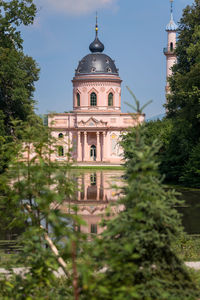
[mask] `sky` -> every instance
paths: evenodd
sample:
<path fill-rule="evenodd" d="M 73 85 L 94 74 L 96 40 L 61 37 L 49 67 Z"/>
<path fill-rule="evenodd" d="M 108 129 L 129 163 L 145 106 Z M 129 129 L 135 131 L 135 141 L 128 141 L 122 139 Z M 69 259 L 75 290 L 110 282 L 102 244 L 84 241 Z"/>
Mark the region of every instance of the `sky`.
<path fill-rule="evenodd" d="M 147 119 L 164 113 L 166 69 L 166 59 L 162 52 L 167 43 L 167 35 L 165 28 L 170 19 L 170 0 L 164 0 L 51 0 L 35 0 L 38 9 L 37 16 L 33 25 L 21 28 L 24 41 L 24 52 L 35 59 L 40 68 L 40 78 L 36 85 L 36 91 L 34 97 L 37 102 L 37 114 L 44 114 L 50 112 L 63 112 L 72 110 L 72 80 L 79 61 L 90 52 L 88 46 L 95 38 L 95 15 L 98 10 L 99 38 L 105 47 L 104 53 L 114 59 L 122 81 L 122 111 L 126 113 L 129 109 L 124 102 L 132 103 L 132 98 L 126 88 L 127 85 L 135 94 L 142 104 L 152 99 L 153 103 L 147 107 L 145 111 Z M 177 23 L 181 17 L 183 8 L 192 4 L 193 0 L 174 0 L 174 18 Z"/>

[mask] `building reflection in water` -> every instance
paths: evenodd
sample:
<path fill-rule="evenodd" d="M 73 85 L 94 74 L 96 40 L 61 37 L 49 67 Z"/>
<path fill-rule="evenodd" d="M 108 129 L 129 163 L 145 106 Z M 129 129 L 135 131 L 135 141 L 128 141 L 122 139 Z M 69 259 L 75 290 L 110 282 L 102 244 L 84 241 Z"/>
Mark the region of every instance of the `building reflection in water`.
<path fill-rule="evenodd" d="M 75 200 L 68 202 L 65 207 L 62 208 L 69 213 L 70 208 L 71 204 L 76 204 L 78 207 L 78 214 L 80 215 L 87 225 L 85 226 L 81 226 L 80 230 L 85 233 L 93 233 L 95 234 L 100 233 L 104 230 L 99 224 L 103 216 L 105 216 L 106 210 L 111 203 L 115 202 L 119 197 L 120 190 L 123 185 L 123 178 L 122 180 L 123 171 L 98 171 L 94 172 L 83 172 L 76 178 L 78 189 Z M 116 214 L 123 209 L 122 204 L 117 206 L 111 206 L 111 213 Z M 115 185 L 118 187 L 117 189 L 113 186 Z"/>

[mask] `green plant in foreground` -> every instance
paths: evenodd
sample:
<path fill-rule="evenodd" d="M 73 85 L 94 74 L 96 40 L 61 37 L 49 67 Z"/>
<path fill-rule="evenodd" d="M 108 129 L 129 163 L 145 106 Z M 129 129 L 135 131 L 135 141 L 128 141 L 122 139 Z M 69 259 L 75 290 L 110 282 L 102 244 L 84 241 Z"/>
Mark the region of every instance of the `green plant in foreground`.
<path fill-rule="evenodd" d="M 52 161 L 51 157 L 56 150 L 55 141 L 51 136 L 49 130 L 40 123 L 35 124 L 35 118 L 26 124 L 18 125 L 15 131 L 22 136 L 21 143 L 16 138 L 16 143 L 11 145 L 11 151 L 16 151 L 16 158 L 12 162 L 7 170 L 0 178 L 0 187 L 2 192 L 1 201 L 0 219 L 5 221 L 1 223 L 9 229 L 15 227 L 22 228 L 24 232 L 19 238 L 18 242 L 21 247 L 18 263 L 25 268 L 25 272 L 24 276 L 14 275 L 10 278 L 0 280 L 0 299 L 60 299 L 73 299 L 78 292 L 76 267 L 77 263 L 77 254 L 79 246 L 79 242 L 85 237 L 75 229 L 82 223 L 80 219 L 77 215 L 77 210 L 74 206 L 68 210 L 68 201 L 74 194 L 75 187 L 69 175 L 70 164 L 62 165 Z M 54 271 L 58 272 L 59 267 L 63 274 L 63 279 L 60 279 L 61 286 L 56 285 L 58 280 L 55 275 Z"/>
<path fill-rule="evenodd" d="M 105 220 L 103 224 L 106 228 L 102 235 L 91 244 L 88 260 L 91 265 L 90 281 L 87 285 L 83 285 L 83 299 L 110 299 L 125 300 L 140 299 L 149 300 L 153 299 L 158 300 L 197 299 L 198 295 L 198 291 L 195 282 L 191 277 L 183 263 L 178 257 L 173 249 L 173 243 L 180 235 L 182 231 L 181 223 L 179 214 L 173 207 L 179 203 L 176 197 L 175 191 L 164 189 L 158 170 L 158 164 L 155 160 L 155 156 L 158 151 L 160 146 L 158 142 L 154 141 L 150 146 L 145 143 L 145 126 L 142 124 L 131 130 L 131 135 L 124 136 L 122 143 L 127 151 L 131 154 L 125 163 L 126 171 L 127 184 L 124 191 L 125 194 L 119 203 L 124 206 L 124 210 L 110 220 Z"/>

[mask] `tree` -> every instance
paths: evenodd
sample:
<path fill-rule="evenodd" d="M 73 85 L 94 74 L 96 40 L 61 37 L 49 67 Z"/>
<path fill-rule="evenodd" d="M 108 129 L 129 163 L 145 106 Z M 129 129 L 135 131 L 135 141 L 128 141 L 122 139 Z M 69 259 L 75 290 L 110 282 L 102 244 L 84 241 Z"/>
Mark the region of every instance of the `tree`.
<path fill-rule="evenodd" d="M 12 0 L 10 1 L 0 0 L 0 78 L 0 110 L 3 114 L 4 136 L 1 140 L 0 151 L 0 156 L 2 159 L 0 165 L 0 173 L 4 170 L 10 158 L 8 157 L 7 144 L 13 137 L 13 120 L 18 120 L 27 121 L 29 116 L 33 114 L 35 101 L 33 99 L 35 88 L 34 84 L 38 79 L 39 69 L 35 61 L 30 57 L 23 53 L 23 42 L 20 31 L 18 31 L 18 28 L 21 24 L 27 26 L 33 23 L 36 12 L 36 6 L 34 5 L 32 0 Z"/>
<path fill-rule="evenodd" d="M 192 150 L 189 156 L 189 160 L 188 161 L 185 165 L 184 167 L 184 171 L 182 176 L 180 179 L 185 185 L 190 186 L 196 188 L 200 188 L 200 141 Z"/>
<path fill-rule="evenodd" d="M 52 162 L 51 157 L 57 149 L 55 145 L 55 141 L 51 136 L 50 129 L 44 127 L 39 118 L 36 120 L 34 115 L 25 123 L 18 123 L 13 133 L 17 134 L 12 146 L 15 152 L 15 156 L 4 173 L 0 176 L 1 200 L 0 220 L 3 220 L 2 224 L 3 230 L 10 230 L 17 227 L 23 229 L 23 234 L 18 237 L 18 244 L 21 249 L 19 257 L 19 261 L 26 268 L 27 272 L 24 276 L 16 276 L 16 274 L 7 279 L 0 280 L 0 298 L 7 299 L 53 299 L 73 299 L 78 290 L 76 274 L 77 254 L 79 247 L 79 242 L 82 238 L 82 234 L 78 232 L 77 227 L 82 223 L 76 213 L 76 208 L 71 206 L 69 212 L 65 210 L 69 206 L 67 200 L 70 200 L 74 193 L 75 186 L 69 175 L 70 166 L 68 163 L 60 165 L 58 162 Z M 63 272 L 63 278 L 58 286 L 58 280 L 54 273 L 60 266 Z"/>
<path fill-rule="evenodd" d="M 191 6 L 187 6 L 183 12 L 183 15 L 179 23 L 179 31 L 178 29 L 179 36 L 176 49 L 177 59 L 177 63 L 173 68 L 173 74 L 169 79 L 171 93 L 167 97 L 168 101 L 166 105 L 167 111 L 167 117 L 172 119 L 174 123 L 174 132 L 172 133 L 170 149 L 171 161 L 171 166 L 168 168 L 172 170 L 171 175 L 172 180 L 178 181 L 180 177 L 184 175 L 185 169 L 183 166 L 183 162 L 187 162 L 191 153 L 191 149 L 195 147 L 199 140 L 200 136 L 200 75 L 199 77 L 200 69 L 200 4 L 198 0 L 195 0 Z M 173 165 L 176 166 L 172 171 Z"/>
<path fill-rule="evenodd" d="M 4 122 L 7 134 L 12 134 L 12 120 L 19 120 L 26 121 L 28 116 L 32 114 L 34 110 L 34 106 L 33 95 L 35 89 L 34 87 L 34 83 L 38 78 L 38 74 L 39 70 L 36 64 L 32 58 L 24 55 L 22 51 L 18 51 L 14 49 L 4 48 L 0 48 L 0 83 L 1 93 L 0 104 L 0 108 L 3 112 L 5 117 Z"/>
<path fill-rule="evenodd" d="M 183 263 L 177 256 L 173 249 L 172 245 L 182 232 L 181 222 L 180 217 L 174 206 L 179 204 L 174 190 L 166 190 L 162 183 L 161 177 L 158 172 L 158 163 L 154 160 L 160 148 L 160 143 L 155 140 L 149 145 L 145 142 L 146 138 L 146 126 L 142 124 L 130 130 L 130 134 L 124 136 L 122 142 L 125 152 L 126 179 L 125 194 L 118 203 L 124 206 L 124 210 L 110 220 L 105 220 L 102 225 L 106 228 L 99 239 L 95 240 L 91 247 L 87 264 L 90 265 L 94 273 L 90 273 L 89 281 L 87 285 L 83 285 L 83 299 L 115 299 L 119 300 L 126 299 L 146 299 L 150 300 L 155 299 L 169 300 L 182 299 L 196 299 L 198 294 L 195 284 L 188 273 Z"/>
<path fill-rule="evenodd" d="M 17 31 L 17 28 L 21 25 L 26 25 L 33 24 L 36 13 L 36 7 L 32 0 L 10 0 L 12 1 L 5 0 L 1 0 L 0 3 L 0 37 L 1 35 L 0 43 L 0 47 L 12 49 L 11 48 L 19 49 L 17 48 L 22 48 L 22 44 L 23 42 L 20 31 Z"/>

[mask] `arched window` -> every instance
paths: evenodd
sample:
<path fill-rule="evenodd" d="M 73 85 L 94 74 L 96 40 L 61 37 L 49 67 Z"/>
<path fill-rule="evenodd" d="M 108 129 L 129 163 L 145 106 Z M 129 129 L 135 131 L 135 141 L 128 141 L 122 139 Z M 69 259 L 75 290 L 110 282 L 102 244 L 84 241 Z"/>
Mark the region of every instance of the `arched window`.
<path fill-rule="evenodd" d="M 90 95 L 90 106 L 96 106 L 97 104 L 97 96 L 93 91 Z"/>
<path fill-rule="evenodd" d="M 76 96 L 77 96 L 77 106 L 80 106 L 80 94 L 78 92 Z"/>
<path fill-rule="evenodd" d="M 108 98 L 108 106 L 113 106 L 113 93 L 109 93 Z"/>
<path fill-rule="evenodd" d="M 173 49 L 173 42 L 171 42 L 170 45 L 170 50 L 172 53 Z"/>
<path fill-rule="evenodd" d="M 64 150 L 63 146 L 58 146 L 58 156 L 62 157 L 63 155 L 64 157 Z"/>
<path fill-rule="evenodd" d="M 93 144 L 90 148 L 90 158 L 94 161 L 96 161 L 96 146 L 94 145 Z"/>
<path fill-rule="evenodd" d="M 58 138 L 61 139 L 64 137 L 63 133 L 59 133 Z"/>

